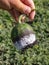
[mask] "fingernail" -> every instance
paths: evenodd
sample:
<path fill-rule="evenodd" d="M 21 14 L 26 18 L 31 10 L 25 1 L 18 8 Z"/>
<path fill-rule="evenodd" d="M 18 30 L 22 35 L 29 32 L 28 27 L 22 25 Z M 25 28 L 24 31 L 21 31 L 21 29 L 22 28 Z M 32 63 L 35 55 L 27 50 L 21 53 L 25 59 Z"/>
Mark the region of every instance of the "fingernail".
<path fill-rule="evenodd" d="M 29 15 L 30 11 L 31 13 L 31 8 L 30 7 L 26 7 L 24 11 L 25 14 Z"/>

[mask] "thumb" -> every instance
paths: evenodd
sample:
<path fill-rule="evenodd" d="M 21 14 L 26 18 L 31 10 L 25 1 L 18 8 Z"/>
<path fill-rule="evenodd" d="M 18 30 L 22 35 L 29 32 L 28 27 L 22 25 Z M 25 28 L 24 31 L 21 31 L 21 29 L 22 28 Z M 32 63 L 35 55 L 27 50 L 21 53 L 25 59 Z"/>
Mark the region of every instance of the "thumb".
<path fill-rule="evenodd" d="M 25 14 L 29 15 L 30 11 L 31 13 L 31 8 L 23 3 L 19 0 L 10 0 L 10 4 L 13 5 L 11 6 L 20 12 Z"/>

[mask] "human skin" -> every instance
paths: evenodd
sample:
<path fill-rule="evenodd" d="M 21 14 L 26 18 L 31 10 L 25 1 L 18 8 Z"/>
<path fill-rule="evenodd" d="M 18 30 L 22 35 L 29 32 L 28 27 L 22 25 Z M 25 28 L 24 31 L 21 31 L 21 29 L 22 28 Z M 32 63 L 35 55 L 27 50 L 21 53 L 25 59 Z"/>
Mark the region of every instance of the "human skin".
<path fill-rule="evenodd" d="M 0 0 L 0 9 L 2 9 L 6 10 L 14 17 L 17 22 L 19 17 L 22 13 L 27 15 L 30 19 L 31 20 L 33 20 L 35 15 L 35 9 L 34 11 L 35 7 L 33 0 Z"/>

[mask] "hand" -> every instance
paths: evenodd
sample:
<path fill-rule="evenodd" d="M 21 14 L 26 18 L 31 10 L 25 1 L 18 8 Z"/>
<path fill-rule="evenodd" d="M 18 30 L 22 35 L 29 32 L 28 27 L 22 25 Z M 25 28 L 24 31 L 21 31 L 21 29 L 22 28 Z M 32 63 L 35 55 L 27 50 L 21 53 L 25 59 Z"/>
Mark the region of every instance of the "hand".
<path fill-rule="evenodd" d="M 4 9 L 8 11 L 9 11 L 10 14 L 14 17 L 17 22 L 19 17 L 22 13 L 25 14 L 32 20 L 34 19 L 35 13 L 35 9 L 34 11 L 35 7 L 33 0 L 0 0 L 0 8 Z"/>

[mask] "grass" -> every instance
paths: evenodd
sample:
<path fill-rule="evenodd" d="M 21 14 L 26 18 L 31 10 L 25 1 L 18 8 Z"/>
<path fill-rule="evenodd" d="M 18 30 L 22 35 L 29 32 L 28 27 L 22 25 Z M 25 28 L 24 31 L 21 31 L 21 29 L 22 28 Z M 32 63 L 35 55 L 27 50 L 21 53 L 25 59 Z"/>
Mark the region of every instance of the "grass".
<path fill-rule="evenodd" d="M 32 24 L 31 25 L 33 28 L 35 32 L 38 42 L 39 43 L 35 45 L 31 48 L 26 49 L 22 54 L 20 50 L 19 52 L 14 46 L 12 41 L 11 40 L 11 31 L 13 27 L 13 22 L 16 20 L 13 20 L 9 13 L 5 11 L 0 10 L 0 65 L 49 65 L 49 0 L 34 0 L 36 7 L 36 15 L 34 20 Z"/>

